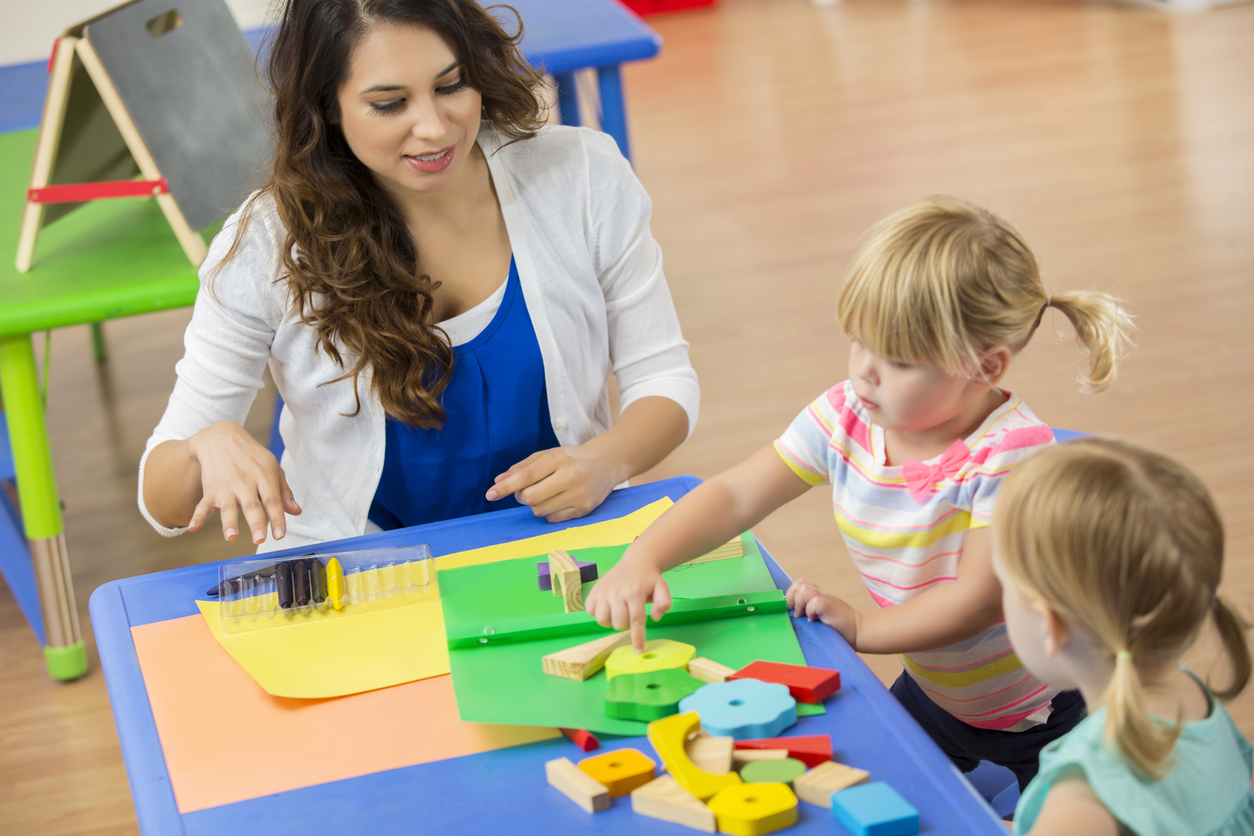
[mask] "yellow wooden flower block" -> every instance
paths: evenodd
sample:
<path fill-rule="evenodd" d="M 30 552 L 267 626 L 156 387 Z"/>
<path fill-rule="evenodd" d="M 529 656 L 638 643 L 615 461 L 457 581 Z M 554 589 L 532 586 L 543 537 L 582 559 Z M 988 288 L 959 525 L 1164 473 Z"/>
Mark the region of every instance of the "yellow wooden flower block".
<path fill-rule="evenodd" d="M 608 657 L 605 666 L 607 680 L 622 674 L 635 674 L 667 669 L 687 669 L 687 663 L 695 657 L 695 648 L 691 645 L 663 639 L 646 642 L 643 653 L 637 654 L 630 645 L 617 648 Z"/>
<path fill-rule="evenodd" d="M 792 826 L 798 821 L 797 798 L 787 785 L 782 783 L 744 783 L 724 788 L 706 803 L 715 814 L 718 830 L 736 836 L 758 836 Z"/>

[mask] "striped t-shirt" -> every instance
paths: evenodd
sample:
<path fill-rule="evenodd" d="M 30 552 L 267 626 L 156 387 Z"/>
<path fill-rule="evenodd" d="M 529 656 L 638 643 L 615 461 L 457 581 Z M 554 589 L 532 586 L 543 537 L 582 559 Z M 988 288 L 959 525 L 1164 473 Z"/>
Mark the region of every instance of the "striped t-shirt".
<path fill-rule="evenodd" d="M 832 484 L 835 517 L 854 562 L 875 602 L 882 608 L 901 603 L 938 584 L 955 580 L 969 529 L 989 526 L 999 485 L 1011 468 L 1054 440 L 1051 430 L 1014 394 L 973 433 L 933 460 L 887 466 L 884 429 L 873 424 L 847 380 L 818 398 L 797 417 L 775 446 L 785 463 L 809 485 Z M 1002 622 L 967 640 L 934 650 L 901 654 L 906 671 L 937 705 L 974 727 L 1018 731 L 1043 723 L 1056 690 L 1037 679 L 1021 666 Z"/>

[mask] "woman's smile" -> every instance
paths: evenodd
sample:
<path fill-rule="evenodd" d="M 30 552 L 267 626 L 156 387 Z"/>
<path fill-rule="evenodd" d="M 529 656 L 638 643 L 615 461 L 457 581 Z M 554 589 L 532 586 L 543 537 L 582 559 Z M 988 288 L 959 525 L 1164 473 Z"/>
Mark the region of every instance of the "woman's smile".
<path fill-rule="evenodd" d="M 404 155 L 405 161 L 416 170 L 426 173 L 434 173 L 442 171 L 449 167 L 455 156 L 456 146 L 454 145 L 429 154 L 419 155 Z"/>

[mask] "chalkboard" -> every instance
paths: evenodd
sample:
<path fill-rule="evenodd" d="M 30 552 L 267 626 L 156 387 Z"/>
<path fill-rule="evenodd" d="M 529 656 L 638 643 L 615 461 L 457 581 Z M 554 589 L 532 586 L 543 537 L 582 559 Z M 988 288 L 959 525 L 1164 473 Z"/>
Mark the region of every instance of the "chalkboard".
<path fill-rule="evenodd" d="M 267 123 L 268 97 L 258 81 L 253 53 L 223 0 L 137 0 L 87 22 L 83 35 L 92 45 L 144 142 L 169 186 L 170 193 L 192 229 L 200 231 L 234 208 L 262 181 L 272 149 Z"/>

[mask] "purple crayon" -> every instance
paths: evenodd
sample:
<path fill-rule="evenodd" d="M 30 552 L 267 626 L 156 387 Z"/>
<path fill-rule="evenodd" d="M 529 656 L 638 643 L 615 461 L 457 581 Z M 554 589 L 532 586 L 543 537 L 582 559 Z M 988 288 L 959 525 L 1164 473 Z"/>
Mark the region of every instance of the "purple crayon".
<path fill-rule="evenodd" d="M 541 561 L 537 565 L 539 589 L 543 591 L 552 591 L 552 579 L 550 567 L 548 561 Z M 598 579 L 598 571 L 595 562 L 574 561 L 580 570 L 581 583 L 586 583 Z"/>

